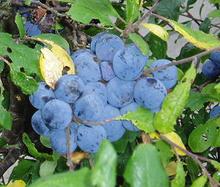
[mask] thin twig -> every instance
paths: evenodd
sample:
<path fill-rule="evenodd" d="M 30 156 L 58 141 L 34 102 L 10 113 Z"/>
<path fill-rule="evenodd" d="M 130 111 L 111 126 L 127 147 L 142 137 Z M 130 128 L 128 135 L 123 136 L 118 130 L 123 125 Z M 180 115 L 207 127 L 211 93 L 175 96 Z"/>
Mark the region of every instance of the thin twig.
<path fill-rule="evenodd" d="M 108 119 L 100 121 L 95 121 L 83 120 L 75 116 L 73 118 L 73 122 L 74 120 L 77 124 L 81 125 L 80 124 L 95 125 L 94 126 L 104 125 L 105 124 L 113 121 L 117 119 L 112 118 L 114 119 Z"/>
<path fill-rule="evenodd" d="M 69 168 L 70 171 L 74 170 L 74 166 L 72 161 L 71 158 L 72 153 L 71 150 L 71 136 L 70 138 L 71 134 L 70 136 L 71 131 L 70 133 L 70 129 L 69 125 L 66 129 L 66 137 L 67 143 L 66 141 L 67 146 L 66 144 L 67 148 L 67 164 Z"/>
<path fill-rule="evenodd" d="M 10 68 L 11 64 L 10 63 L 5 57 L 1 56 L 0 57 L 0 61 L 2 61 L 6 63 Z"/>
<path fill-rule="evenodd" d="M 139 26 L 142 22 L 146 20 L 147 17 L 151 15 L 156 8 L 160 1 L 161 0 L 157 0 L 151 8 L 150 8 L 148 12 L 144 14 L 141 18 L 134 23 L 134 27 L 137 27 L 135 28 L 139 27 Z"/>
<path fill-rule="evenodd" d="M 206 168 L 202 163 L 200 160 L 211 163 L 211 160 L 207 158 L 194 154 L 187 150 L 181 147 L 175 143 L 173 142 L 163 135 L 160 135 L 160 138 L 165 141 L 173 147 L 175 147 L 182 151 L 183 152 L 187 155 L 191 157 L 201 168 L 204 175 L 207 176 L 210 182 L 210 184 L 212 187 L 216 187 L 220 186 L 220 183 L 219 183 L 212 178 L 210 174 Z"/>
<path fill-rule="evenodd" d="M 194 55 L 190 57 L 189 57 L 176 61 L 175 60 L 168 64 L 153 68 L 150 68 L 144 71 L 144 75 L 148 75 L 156 71 L 159 71 L 171 66 L 176 65 L 184 64 L 187 63 L 191 62 L 196 58 L 200 58 L 209 54 L 214 51 L 220 50 L 220 47 L 218 47 L 216 48 L 210 49 L 206 51 L 204 51 L 198 54 Z"/>
<path fill-rule="evenodd" d="M 139 19 L 134 23 L 132 24 L 128 24 L 123 33 L 123 37 L 127 38 L 130 33 L 134 32 L 138 29 L 140 25 L 147 17 L 151 15 L 156 8 L 160 1 L 161 0 L 156 0 L 156 1 L 152 7 Z"/>
<path fill-rule="evenodd" d="M 67 14 L 61 13 L 54 9 L 50 7 L 45 4 L 40 2 L 41 1 L 32 0 L 32 4 L 34 4 L 40 6 L 45 9 L 58 16 L 59 17 L 65 18 L 69 18 L 69 16 Z"/>
<path fill-rule="evenodd" d="M 191 19 L 197 23 L 198 25 L 202 25 L 201 24 L 204 20 L 193 17 L 188 11 L 187 15 L 184 14 L 180 15 Z M 219 27 L 218 24 L 211 24 L 213 23 L 209 24 L 213 27 L 215 27 L 219 29 L 220 29 L 220 25 Z"/>

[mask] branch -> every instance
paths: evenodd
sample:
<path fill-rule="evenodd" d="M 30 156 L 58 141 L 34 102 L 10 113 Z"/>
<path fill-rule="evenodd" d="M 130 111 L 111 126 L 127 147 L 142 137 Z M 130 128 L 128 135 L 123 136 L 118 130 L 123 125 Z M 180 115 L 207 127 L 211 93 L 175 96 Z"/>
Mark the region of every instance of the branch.
<path fill-rule="evenodd" d="M 14 149 L 9 150 L 8 154 L 6 156 L 3 161 L 0 162 L 0 176 L 4 176 L 3 175 L 7 170 L 7 169 L 15 163 L 19 157 L 21 153 L 19 149 L 16 149 L 12 148 Z"/>
<path fill-rule="evenodd" d="M 167 68 L 168 67 L 175 65 L 178 65 L 187 63 L 191 62 L 195 59 L 198 59 L 209 54 L 214 51 L 220 50 L 220 47 L 216 47 L 218 48 L 209 49 L 211 50 L 204 51 L 200 53 L 187 58 L 176 61 L 175 60 L 168 64 L 153 68 L 148 68 L 150 69 L 145 70 L 143 74 L 146 75 L 153 73 L 153 72 L 162 70 Z"/>
<path fill-rule="evenodd" d="M 56 10 L 50 7 L 45 4 L 40 2 L 41 1 L 32 0 L 32 2 L 31 3 L 42 7 L 43 8 L 49 11 L 57 16 L 62 18 L 66 18 L 70 19 L 70 18 L 67 14 L 61 13 L 60 13 Z"/>
<path fill-rule="evenodd" d="M 66 137 L 67 143 L 66 141 L 67 146 L 66 144 L 67 148 L 67 166 L 68 166 L 70 171 L 73 171 L 74 170 L 74 166 L 72 161 L 71 158 L 72 153 L 71 150 L 71 139 L 70 135 L 71 137 L 70 132 L 71 134 L 70 130 L 70 126 L 69 125 L 66 129 Z"/>
<path fill-rule="evenodd" d="M 134 23 L 133 24 L 129 24 L 125 29 L 123 33 L 123 35 L 125 38 L 128 37 L 129 34 L 136 31 L 140 25 L 147 17 L 151 15 L 156 8 L 157 5 L 159 4 L 160 0 L 156 0 L 156 1 L 153 6 L 149 9 L 149 11 L 144 14 L 141 18 Z"/>
<path fill-rule="evenodd" d="M 194 154 L 189 151 L 185 149 L 184 149 L 175 143 L 170 140 L 166 137 L 162 135 L 160 135 L 160 138 L 169 144 L 173 147 L 176 147 L 177 148 L 193 159 L 200 167 L 202 169 L 203 175 L 207 176 L 210 182 L 211 187 L 216 187 L 220 186 L 220 183 L 219 183 L 211 177 L 211 175 L 206 168 L 202 163 L 200 160 L 210 163 L 211 163 L 211 160 L 207 158 Z"/>
<path fill-rule="evenodd" d="M 187 15 L 184 14 L 180 15 L 191 19 L 194 21 L 200 26 L 201 24 L 204 20 L 193 17 L 193 15 L 191 13 L 187 12 Z M 213 24 L 211 23 L 210 25 L 219 29 L 220 29 L 220 26 L 216 25 L 218 24 Z"/>
<path fill-rule="evenodd" d="M 81 125 L 82 124 L 93 125 L 98 126 L 99 125 L 103 125 L 110 122 L 117 120 L 113 118 L 114 119 L 108 119 L 101 121 L 95 121 L 83 120 L 79 118 L 74 115 L 73 120 L 74 121 L 78 124 Z"/>
<path fill-rule="evenodd" d="M 10 68 L 11 66 L 10 62 L 5 58 L 6 57 L 0 56 L 0 61 L 2 61 L 8 65 Z"/>
<path fill-rule="evenodd" d="M 149 9 L 149 11 L 142 16 L 139 20 L 134 23 L 134 27 L 138 28 L 140 24 L 144 21 L 145 21 L 146 18 L 151 15 L 156 8 L 160 1 L 161 0 L 156 0 L 156 1 L 153 6 Z"/>

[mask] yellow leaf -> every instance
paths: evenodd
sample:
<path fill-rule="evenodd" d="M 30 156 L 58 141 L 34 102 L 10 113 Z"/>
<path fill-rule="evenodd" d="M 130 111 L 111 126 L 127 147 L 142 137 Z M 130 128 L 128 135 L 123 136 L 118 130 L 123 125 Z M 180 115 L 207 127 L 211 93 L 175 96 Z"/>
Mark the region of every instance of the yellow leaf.
<path fill-rule="evenodd" d="M 41 73 L 45 81 L 50 87 L 54 88 L 56 81 L 61 77 L 63 73 L 72 74 L 76 73 L 75 72 L 75 68 L 72 59 L 66 51 L 61 47 L 52 41 L 38 38 L 33 39 L 40 42 L 41 42 L 47 45 L 49 48 L 50 49 L 46 48 L 41 49 L 40 63 L 40 67 Z"/>
<path fill-rule="evenodd" d="M 199 48 L 204 49 L 210 49 L 215 48 L 220 46 L 220 41 L 213 35 L 204 33 L 204 32 L 198 30 L 194 30 L 181 24 L 177 22 L 172 20 L 166 19 L 169 23 L 173 26 L 174 30 L 181 34 L 186 40 L 194 45 Z"/>
<path fill-rule="evenodd" d="M 26 185 L 26 183 L 22 180 L 15 180 L 13 183 L 11 180 L 7 186 L 8 187 L 25 187 Z"/>
<path fill-rule="evenodd" d="M 163 134 L 164 138 L 165 137 L 176 144 L 183 149 L 187 150 L 186 149 L 185 146 L 182 141 L 178 134 L 177 134 L 174 132 L 169 132 L 171 133 Z M 177 148 L 174 148 L 177 154 L 181 156 L 185 156 L 186 154 L 184 152 Z"/>
<path fill-rule="evenodd" d="M 60 61 L 63 63 L 63 67 L 67 69 L 67 73 L 70 74 L 74 74 L 75 72 L 74 64 L 73 63 L 72 59 L 69 55 L 63 48 L 51 41 L 47 40 L 42 40 L 41 38 L 42 42 L 43 42 L 51 46 L 50 50 L 51 50 L 58 59 Z"/>
<path fill-rule="evenodd" d="M 82 152 L 74 152 L 73 154 L 72 152 L 71 159 L 74 164 L 78 164 L 84 159 L 85 159 L 89 157 L 88 153 Z"/>
<path fill-rule="evenodd" d="M 47 84 L 52 88 L 54 88 L 57 81 L 62 75 L 63 67 L 63 63 L 57 59 L 57 58 L 52 51 L 47 48 L 43 48 L 41 49 L 40 64 L 40 69 L 42 76 Z"/>
<path fill-rule="evenodd" d="M 176 173 L 177 163 L 175 161 L 171 161 L 170 164 L 169 162 L 165 169 L 169 177 L 170 176 L 176 175 Z"/>
<path fill-rule="evenodd" d="M 151 132 L 153 133 L 149 133 L 150 138 L 153 139 L 160 139 L 159 134 L 155 132 Z"/>
<path fill-rule="evenodd" d="M 162 40 L 167 41 L 168 41 L 169 35 L 167 31 L 162 27 L 158 25 L 149 23 L 143 23 L 142 25 L 151 32 L 162 39 Z"/>

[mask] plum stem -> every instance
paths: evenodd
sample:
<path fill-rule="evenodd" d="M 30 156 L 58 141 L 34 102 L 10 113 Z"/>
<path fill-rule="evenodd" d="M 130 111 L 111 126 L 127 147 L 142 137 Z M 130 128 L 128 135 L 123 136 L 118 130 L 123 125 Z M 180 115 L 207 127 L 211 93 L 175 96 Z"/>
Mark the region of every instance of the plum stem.
<path fill-rule="evenodd" d="M 66 129 L 66 137 L 67 143 L 66 141 L 67 147 L 67 166 L 68 166 L 70 171 L 73 171 L 74 169 L 75 168 L 71 158 L 72 157 L 71 146 L 71 142 L 70 138 L 71 140 L 70 135 L 71 137 L 70 132 L 71 134 L 70 130 L 70 126 L 69 125 Z"/>
<path fill-rule="evenodd" d="M 218 48 L 213 48 L 202 52 L 197 54 L 190 57 L 185 58 L 177 61 L 175 60 L 174 59 L 171 63 L 164 65 L 153 68 L 146 69 L 143 74 L 147 76 L 148 75 L 154 72 L 162 70 L 167 68 L 168 67 L 175 65 L 178 65 L 188 63 L 207 55 L 214 51 L 220 50 L 220 47 L 216 47 Z"/>
<path fill-rule="evenodd" d="M 207 158 L 197 155 L 181 147 L 175 143 L 173 142 L 163 135 L 160 134 L 160 138 L 169 144 L 173 147 L 175 147 L 182 151 L 183 152 L 188 156 L 192 158 L 200 167 L 202 171 L 203 175 L 207 176 L 208 180 L 209 178 L 210 186 L 212 187 L 216 187 L 220 186 L 220 183 L 219 183 L 211 177 L 211 175 L 201 161 L 201 160 L 206 162 L 211 163 L 211 160 Z"/>

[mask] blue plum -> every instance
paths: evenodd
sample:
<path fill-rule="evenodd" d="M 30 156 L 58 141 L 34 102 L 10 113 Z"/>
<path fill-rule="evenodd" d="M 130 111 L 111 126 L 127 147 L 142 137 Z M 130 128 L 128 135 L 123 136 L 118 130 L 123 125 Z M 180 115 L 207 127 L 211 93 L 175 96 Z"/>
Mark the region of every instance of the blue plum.
<path fill-rule="evenodd" d="M 110 104 L 115 107 L 119 107 L 118 108 L 126 106 L 126 105 L 131 103 L 133 101 L 133 97 L 135 81 L 125 81 L 120 79 L 116 77 L 115 77 L 108 82 L 107 87 L 107 99 L 109 103 Z"/>
<path fill-rule="evenodd" d="M 220 68 L 218 68 L 216 64 L 212 61 L 211 60 L 207 60 L 203 65 L 202 70 L 203 75 L 210 79 L 218 77 L 220 74 Z"/>
<path fill-rule="evenodd" d="M 104 61 L 100 63 L 100 66 L 102 78 L 103 80 L 108 81 L 114 78 L 115 76 L 115 74 L 113 70 L 112 63 L 105 61 Z"/>
<path fill-rule="evenodd" d="M 176 85 L 178 78 L 178 71 L 176 66 L 172 66 L 165 68 L 165 69 L 153 72 L 153 74 L 154 78 L 158 79 L 164 84 L 167 89 L 170 89 Z M 151 68 L 154 68 L 169 64 L 171 63 L 171 61 L 164 59 L 154 61 L 151 65 Z"/>
<path fill-rule="evenodd" d="M 121 121 L 116 121 L 116 120 L 104 124 L 103 127 L 104 127 L 107 134 L 107 139 L 112 142 L 119 140 L 124 134 L 125 132 L 125 128 L 123 126 Z M 110 119 L 120 116 L 120 111 L 116 108 L 110 105 L 106 105 L 102 116 L 104 121 L 105 120 Z"/>
<path fill-rule="evenodd" d="M 218 68 L 220 68 L 220 51 L 215 51 L 213 52 L 212 52 L 210 56 L 210 60 L 211 60 L 215 63 Z"/>
<path fill-rule="evenodd" d="M 124 44 L 120 37 L 116 36 L 118 35 L 108 34 L 104 34 L 97 40 L 95 48 L 95 53 L 98 59 L 102 61 L 107 61 L 111 62 L 112 61 L 114 56 L 117 51 L 123 48 L 124 48 Z"/>
<path fill-rule="evenodd" d="M 41 111 L 39 110 L 35 112 L 32 117 L 31 121 L 32 127 L 37 134 L 47 136 L 49 135 L 49 130 L 47 126 L 45 124 L 43 120 L 41 115 Z"/>
<path fill-rule="evenodd" d="M 121 108 L 120 111 L 121 115 L 123 115 L 129 112 L 133 112 L 136 111 L 139 106 L 136 102 L 134 102 L 130 103 L 131 104 L 124 106 L 126 107 Z M 134 125 L 131 121 L 123 120 L 122 123 L 125 128 L 130 131 L 139 131 L 139 129 L 135 126 Z"/>
<path fill-rule="evenodd" d="M 89 83 L 88 83 L 85 87 L 84 91 L 83 96 L 89 94 L 94 93 L 100 97 L 101 100 L 102 98 L 103 103 L 106 104 L 107 102 L 107 91 L 106 87 L 103 83 L 99 82 L 91 82 Z"/>
<path fill-rule="evenodd" d="M 52 130 L 50 134 L 50 140 L 52 149 L 56 152 L 60 154 L 67 154 L 68 152 L 68 146 L 66 129 L 55 129 L 57 130 Z M 70 128 L 70 152 L 74 152 L 77 147 L 76 140 L 76 131 L 75 133 L 74 129 Z"/>
<path fill-rule="evenodd" d="M 28 20 L 25 24 L 25 29 L 28 36 L 35 36 L 41 34 L 41 32 L 40 28 L 38 24 L 35 24 L 29 21 Z"/>
<path fill-rule="evenodd" d="M 54 91 L 56 98 L 66 102 L 69 103 L 73 103 L 83 94 L 84 88 L 85 87 L 84 83 L 79 76 L 75 75 L 70 75 L 70 74 L 68 75 L 63 75 L 57 82 L 55 86 L 55 91 Z"/>
<path fill-rule="evenodd" d="M 106 133 L 104 127 L 100 126 L 85 125 L 81 125 L 78 127 L 77 134 L 77 144 L 80 148 L 82 150 L 86 152 L 93 153 L 97 152 L 101 143 L 105 138 L 106 140 Z"/>
<path fill-rule="evenodd" d="M 75 59 L 83 54 L 87 53 L 92 54 L 92 51 L 88 49 L 84 48 L 86 49 L 79 49 L 71 54 L 71 56 L 74 62 Z"/>
<path fill-rule="evenodd" d="M 91 44 L 90 48 L 93 53 L 95 53 L 96 49 L 96 45 L 99 39 L 104 35 L 109 34 L 106 32 L 101 32 L 97 34 L 93 37 L 92 36 Z"/>
<path fill-rule="evenodd" d="M 159 108 L 160 108 L 167 94 L 167 91 L 165 87 L 162 82 L 157 79 L 153 78 L 149 78 L 147 77 L 139 80 L 137 82 L 134 89 L 134 97 L 136 102 L 141 105 L 149 109 L 153 112 Z"/>
<path fill-rule="evenodd" d="M 113 61 L 113 69 L 117 77 L 123 80 L 134 80 L 138 78 L 139 78 L 143 71 L 148 59 L 148 57 L 143 55 L 139 48 L 134 44 L 131 44 L 121 49 L 115 54 Z"/>
<path fill-rule="evenodd" d="M 44 82 L 40 82 L 37 90 L 30 96 L 29 95 L 29 100 L 30 102 L 35 108 L 40 109 L 49 101 L 55 98 L 55 96 L 53 90 L 49 88 L 49 86 Z"/>
<path fill-rule="evenodd" d="M 213 118 L 220 117 L 220 106 L 215 106 L 215 107 L 211 109 L 210 114 L 210 118 Z"/>
<path fill-rule="evenodd" d="M 54 100 L 49 101 L 43 108 L 41 112 L 42 118 L 45 123 L 49 129 L 63 129 L 67 127 L 70 123 L 72 120 L 72 116 L 73 114 L 70 105 L 62 101 L 57 99 L 52 99 Z"/>
<path fill-rule="evenodd" d="M 104 104 L 101 98 L 97 95 L 93 93 L 92 94 L 88 94 L 78 99 L 75 104 L 74 109 L 74 115 L 82 120 L 95 121 L 99 120 L 103 112 L 104 108 Z"/>
<path fill-rule="evenodd" d="M 99 63 L 97 59 L 93 54 L 89 53 L 81 53 L 83 54 L 79 55 L 78 56 L 74 61 L 74 62 L 76 66 L 76 70 L 78 75 L 85 83 L 88 82 L 95 82 L 101 80 L 101 74 L 99 66 Z"/>

